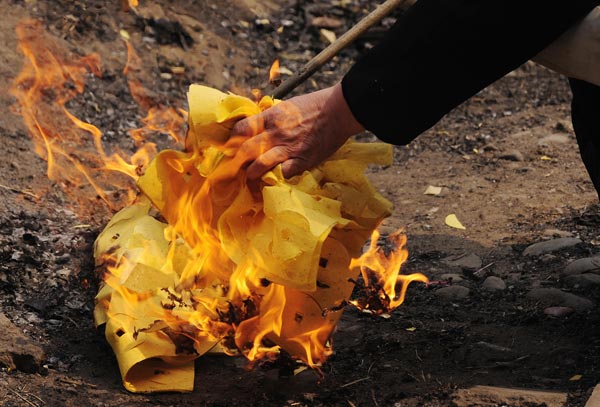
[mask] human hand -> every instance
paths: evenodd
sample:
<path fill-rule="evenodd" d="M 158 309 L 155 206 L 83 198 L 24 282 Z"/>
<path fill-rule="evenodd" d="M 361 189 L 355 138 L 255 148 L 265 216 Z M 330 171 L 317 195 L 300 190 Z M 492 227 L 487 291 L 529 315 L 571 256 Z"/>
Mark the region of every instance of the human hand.
<path fill-rule="evenodd" d="M 355 119 L 344 98 L 340 83 L 313 93 L 298 96 L 281 102 L 257 115 L 251 116 L 236 123 L 231 132 L 232 140 L 239 136 L 251 137 L 242 143 L 236 155 L 248 164 L 246 171 L 248 179 L 255 180 L 281 162 L 284 177 L 291 177 L 316 166 L 333 154 L 351 136 L 364 130 L 363 126 Z"/>

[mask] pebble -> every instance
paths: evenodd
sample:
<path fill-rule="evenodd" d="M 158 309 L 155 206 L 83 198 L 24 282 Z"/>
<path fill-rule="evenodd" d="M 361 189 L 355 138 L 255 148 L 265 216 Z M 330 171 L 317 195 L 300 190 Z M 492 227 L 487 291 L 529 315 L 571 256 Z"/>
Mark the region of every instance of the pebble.
<path fill-rule="evenodd" d="M 458 283 L 463 281 L 464 279 L 462 275 L 454 273 L 445 273 L 447 274 L 443 274 L 440 276 L 441 280 L 449 280 L 453 282 L 454 283 Z"/>
<path fill-rule="evenodd" d="M 538 143 L 539 146 L 547 146 L 551 144 L 564 144 L 569 142 L 570 141 L 569 137 L 563 134 L 551 134 L 549 135 L 544 137 L 539 140 Z"/>
<path fill-rule="evenodd" d="M 564 278 L 563 281 L 567 286 L 575 288 L 588 288 L 594 286 L 600 285 L 600 275 L 591 273 L 587 273 L 589 274 L 571 275 Z"/>
<path fill-rule="evenodd" d="M 442 260 L 443 263 L 449 266 L 454 266 L 459 267 L 463 269 L 474 270 L 480 269 L 482 265 L 482 261 L 480 257 L 476 255 L 471 253 L 472 254 L 466 254 L 459 256 L 450 256 L 443 259 Z"/>
<path fill-rule="evenodd" d="M 574 236 L 571 232 L 558 230 L 559 229 L 545 229 L 543 233 L 544 236 L 553 237 L 566 238 Z"/>
<path fill-rule="evenodd" d="M 482 288 L 487 290 L 494 291 L 498 291 L 505 290 L 506 288 L 506 283 L 501 278 L 494 276 L 490 276 L 486 278 L 482 284 Z"/>
<path fill-rule="evenodd" d="M 574 309 L 569 307 L 557 306 L 552 306 L 554 307 L 549 307 L 544 309 L 544 314 L 554 317 L 562 317 L 570 314 L 574 312 Z"/>
<path fill-rule="evenodd" d="M 528 256 L 532 255 L 537 256 L 548 253 L 560 250 L 566 248 L 572 247 L 580 243 L 582 243 L 581 239 L 575 238 L 560 238 L 536 243 L 529 246 L 524 250 L 523 255 Z"/>
<path fill-rule="evenodd" d="M 464 299 L 468 297 L 470 293 L 470 289 L 463 286 L 456 285 L 452 286 L 444 287 L 436 291 L 435 293 L 440 299 L 447 300 L 457 300 Z"/>
<path fill-rule="evenodd" d="M 531 300 L 537 301 L 547 306 L 561 306 L 573 308 L 577 312 L 583 312 L 594 307 L 594 303 L 589 300 L 573 294 L 565 292 L 556 288 L 537 288 L 532 290 L 527 294 L 527 298 Z"/>
<path fill-rule="evenodd" d="M 576 260 L 567 265 L 561 273 L 562 276 L 574 275 L 588 273 L 600 273 L 600 257 L 590 257 Z"/>
<path fill-rule="evenodd" d="M 549 253 L 547 253 L 540 256 L 539 255 L 539 260 L 543 263 L 550 263 L 556 260 L 557 256 Z"/>
<path fill-rule="evenodd" d="M 344 24 L 341 20 L 324 16 L 320 16 L 322 17 L 314 17 L 312 20 L 311 25 L 319 28 L 334 29 L 341 27 Z"/>
<path fill-rule="evenodd" d="M 499 156 L 498 158 L 505 160 L 513 161 L 518 162 L 523 161 L 525 160 L 524 156 L 520 151 L 514 150 L 512 151 L 506 152 L 500 155 Z"/>
<path fill-rule="evenodd" d="M 482 151 L 486 152 L 491 151 L 497 151 L 499 150 L 497 146 L 491 143 L 487 144 L 482 147 Z"/>

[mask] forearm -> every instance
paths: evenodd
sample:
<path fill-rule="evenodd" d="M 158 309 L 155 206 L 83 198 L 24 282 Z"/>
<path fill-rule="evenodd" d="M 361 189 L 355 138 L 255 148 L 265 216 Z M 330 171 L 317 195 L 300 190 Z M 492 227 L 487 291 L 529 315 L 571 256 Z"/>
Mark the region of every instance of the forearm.
<path fill-rule="evenodd" d="M 600 0 L 581 0 L 569 2 L 556 0 L 420 0 L 403 15 L 383 40 L 353 67 L 343 80 L 342 85 L 345 99 L 357 120 L 383 140 L 396 144 L 405 144 L 433 125 L 450 110 L 534 56 L 590 11 Z"/>

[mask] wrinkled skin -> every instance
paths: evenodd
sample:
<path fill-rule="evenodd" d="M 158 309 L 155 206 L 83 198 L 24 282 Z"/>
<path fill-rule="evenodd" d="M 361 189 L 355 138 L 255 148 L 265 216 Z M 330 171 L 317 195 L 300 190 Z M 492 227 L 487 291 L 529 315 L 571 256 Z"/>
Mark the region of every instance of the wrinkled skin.
<path fill-rule="evenodd" d="M 251 137 L 243 142 L 235 157 L 247 163 L 247 178 L 253 181 L 281 162 L 284 176 L 288 178 L 316 166 L 333 154 L 351 136 L 364 130 L 363 126 L 355 119 L 343 96 L 341 85 L 337 85 L 283 101 L 257 115 L 241 120 L 233 127 L 231 134 L 233 144 L 240 136 Z"/>

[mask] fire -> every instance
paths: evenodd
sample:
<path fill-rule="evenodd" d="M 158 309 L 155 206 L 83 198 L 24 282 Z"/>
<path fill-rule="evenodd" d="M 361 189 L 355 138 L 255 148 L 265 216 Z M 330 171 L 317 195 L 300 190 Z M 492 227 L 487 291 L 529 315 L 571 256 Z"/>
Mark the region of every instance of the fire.
<path fill-rule="evenodd" d="M 378 314 L 388 313 L 403 303 L 409 283 L 416 281 L 428 283 L 428 278 L 420 273 L 405 275 L 400 274 L 401 267 L 408 257 L 408 252 L 405 248 L 406 240 L 406 235 L 399 230 L 389 235 L 383 246 L 379 243 L 380 235 L 378 231 L 374 229 L 371 239 L 369 249 L 358 258 L 352 260 L 350 267 L 359 268 L 363 279 L 364 289 L 358 299 L 350 302 L 358 308 Z"/>
<path fill-rule="evenodd" d="M 122 0 L 122 7 L 124 11 L 128 11 L 132 8 L 134 8 L 138 6 L 139 4 L 138 0 Z"/>
<path fill-rule="evenodd" d="M 147 125 L 143 128 L 130 131 L 138 149 L 134 154 L 116 150 L 110 153 L 105 150 L 102 140 L 103 134 L 97 127 L 78 118 L 70 112 L 67 104 L 83 94 L 86 81 L 90 74 L 101 77 L 100 59 L 98 55 L 92 54 L 81 57 L 67 50 L 64 44 L 48 35 L 38 20 L 28 20 L 20 22 L 16 28 L 19 41 L 19 46 L 25 57 L 24 67 L 11 88 L 11 93 L 16 99 L 15 112 L 21 115 L 33 141 L 36 153 L 47 162 L 47 176 L 61 187 L 78 207 L 82 212 L 98 210 L 89 203 L 98 197 L 113 211 L 132 202 L 136 196 L 134 184 L 142 169 L 157 152 L 155 145 L 146 141 L 151 131 L 167 132 L 176 142 L 182 140 L 185 126 L 185 114 L 172 108 L 145 105 L 149 115 L 141 121 Z M 137 83 L 138 89 L 137 94 L 143 94 L 143 87 Z"/>
<path fill-rule="evenodd" d="M 281 83 L 280 72 L 280 64 L 279 59 L 275 59 L 275 60 L 272 65 L 269 72 L 269 82 L 275 86 L 277 86 Z"/>
<path fill-rule="evenodd" d="M 190 113 L 161 104 L 142 84 L 143 64 L 127 39 L 128 59 L 123 73 L 127 78 L 130 94 L 143 111 L 142 127 L 128 132 L 137 150 L 132 153 L 106 151 L 101 130 L 71 113 L 66 104 L 83 95 L 86 79 L 92 74 L 100 77 L 100 59 L 95 55 L 80 57 L 67 51 L 63 44 L 45 34 L 40 23 L 27 20 L 18 26 L 19 43 L 27 61 L 12 90 L 38 154 L 48 162 L 48 175 L 76 200 L 100 198 L 116 213 L 95 242 L 96 265 L 103 278 L 94 314 L 97 325 L 106 324 L 106 335 L 116 354 L 125 385 L 130 391 L 190 390 L 194 359 L 212 349 L 232 355 L 242 354 L 251 362 L 274 359 L 283 352 L 317 370 L 332 353 L 332 335 L 345 306 L 349 303 L 377 314 L 388 312 L 403 302 L 410 281 L 428 281 L 422 274 L 400 275 L 400 267 L 407 257 L 404 234 L 389 235 L 390 251 L 378 245 L 377 225 L 391 213 L 391 204 L 375 191 L 364 174 L 368 163 L 386 164 L 392 160 L 390 145 L 349 142 L 324 164 L 288 181 L 277 168 L 265 175 L 258 184 L 246 182 L 244 160 L 260 153 L 261 147 L 237 155 L 244 137 L 230 137 L 230 129 L 237 120 L 260 112 L 279 102 L 254 91 L 255 100 L 192 84 L 188 96 Z M 156 132 L 168 134 L 175 148 L 161 151 L 149 138 Z M 356 301 L 349 301 L 359 269 L 363 278 L 362 293 Z M 361 247 L 372 232 L 370 250 L 360 256 Z M 271 81 L 278 76 L 278 60 L 271 67 Z M 285 120 L 298 120 L 292 110 Z M 95 205 L 82 206 L 93 211 Z"/>

